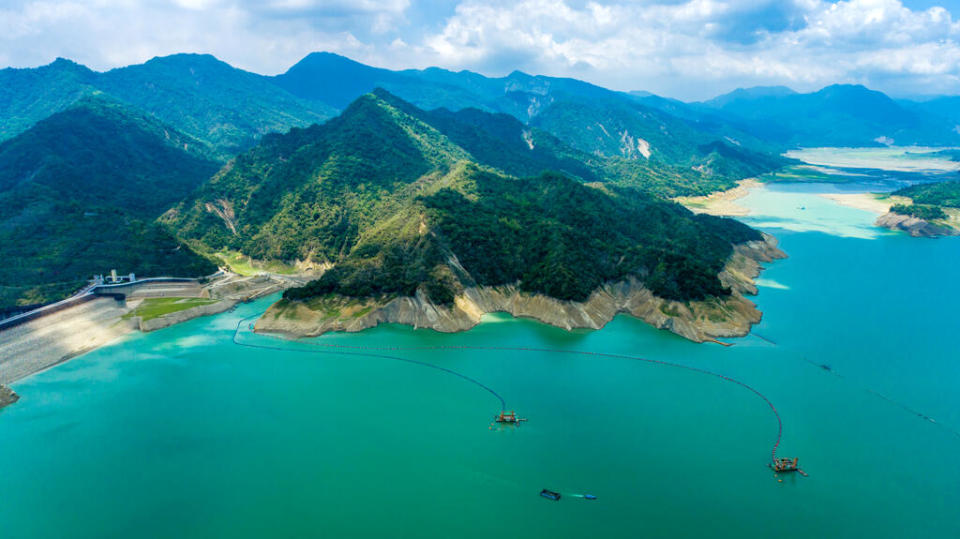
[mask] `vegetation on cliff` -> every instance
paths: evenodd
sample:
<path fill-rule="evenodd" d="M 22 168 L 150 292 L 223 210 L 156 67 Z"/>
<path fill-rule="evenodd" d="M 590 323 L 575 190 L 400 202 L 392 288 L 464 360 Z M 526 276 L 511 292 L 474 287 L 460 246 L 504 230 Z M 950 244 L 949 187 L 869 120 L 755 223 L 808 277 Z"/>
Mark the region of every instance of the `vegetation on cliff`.
<path fill-rule="evenodd" d="M 902 215 L 907 215 L 925 220 L 933 220 L 946 218 L 946 214 L 940 206 L 921 204 L 896 204 L 891 207 L 889 211 Z"/>
<path fill-rule="evenodd" d="M 237 69 L 208 55 L 179 54 L 153 59 L 143 64 L 116 69 L 101 73 L 62 58 L 38 69 L 0 69 L 0 141 L 18 135 L 45 118 L 69 108 L 80 99 L 100 93 L 151 114 L 161 121 L 208 144 L 224 158 L 251 146 L 259 136 L 269 132 L 285 131 L 294 126 L 306 126 L 333 116 L 335 110 L 328 106 L 301 100 L 272 83 L 269 78 Z"/>
<path fill-rule="evenodd" d="M 208 252 L 237 251 L 261 259 L 298 260 L 335 266 L 318 281 L 286 293 L 287 299 L 300 300 L 331 293 L 354 297 L 425 294 L 437 303 L 449 303 L 463 286 L 519 283 L 522 289 L 564 299 L 583 299 L 601 283 L 634 275 L 663 297 L 686 300 L 726 294 L 716 277 L 735 243 L 761 238 L 757 232 L 735 221 L 697 215 L 642 190 L 623 188 L 602 159 L 574 149 L 545 133 L 528 131 L 514 119 L 473 110 L 424 112 L 382 90 L 357 99 L 342 115 L 325 124 L 266 137 L 260 145 L 237 158 L 200 189 L 194 199 L 167 212 L 161 220 L 197 248 Z M 547 168 L 559 171 L 532 175 Z"/>
<path fill-rule="evenodd" d="M 955 208 L 960 208 L 960 181 L 947 181 L 943 182 L 915 184 L 911 186 L 903 188 L 893 193 L 895 195 L 907 197 L 913 200 L 914 204 L 922 204 L 936 206 Z"/>
<path fill-rule="evenodd" d="M 956 233 L 960 228 L 957 223 L 957 216 L 960 212 L 960 180 L 917 184 L 896 190 L 893 195 L 910 198 L 911 204 L 896 204 L 889 209 L 891 213 L 913 217 L 934 223 L 947 233 Z"/>

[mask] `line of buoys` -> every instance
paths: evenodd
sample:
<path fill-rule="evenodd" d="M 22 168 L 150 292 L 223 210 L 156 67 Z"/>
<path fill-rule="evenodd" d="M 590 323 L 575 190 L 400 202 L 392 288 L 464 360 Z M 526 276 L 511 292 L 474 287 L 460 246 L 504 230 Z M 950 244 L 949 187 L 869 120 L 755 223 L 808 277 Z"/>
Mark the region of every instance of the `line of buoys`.
<path fill-rule="evenodd" d="M 430 368 L 456 376 L 473 384 L 485 390 L 498 399 L 502 411 L 506 411 L 506 405 L 505 400 L 501 395 L 491 388 L 479 381 L 466 375 L 450 369 L 429 363 L 395 356 L 362 352 L 346 352 L 342 351 L 332 352 L 319 352 L 315 350 L 311 350 L 240 342 L 238 338 L 240 331 L 240 327 L 244 321 L 261 316 L 256 314 L 255 316 L 246 318 L 239 321 L 233 336 L 233 340 L 234 344 L 247 347 L 297 353 L 320 353 L 346 355 L 387 359 Z"/>
<path fill-rule="evenodd" d="M 628 355 L 575 350 L 517 347 L 453 345 L 414 346 L 410 347 L 386 346 L 338 345 L 340 344 L 303 341 L 295 341 L 300 344 L 333 350 L 338 354 L 359 355 L 397 360 L 429 367 L 450 373 L 476 384 L 494 395 L 500 400 L 502 408 L 506 409 L 504 399 L 492 389 L 476 380 L 453 370 L 428 363 L 404 358 L 368 353 L 386 351 L 398 352 L 403 351 L 461 350 L 496 351 L 514 351 L 536 353 L 579 355 L 615 359 L 624 359 L 677 368 L 708 375 L 736 384 L 752 392 L 765 402 L 776 419 L 778 428 L 777 435 L 771 450 L 771 461 L 775 462 L 778 448 L 782 438 L 783 426 L 780 414 L 770 399 L 753 387 L 741 381 L 719 373 L 683 364 Z M 234 334 L 234 344 L 285 351 L 308 352 L 310 350 L 243 343 L 238 340 L 240 325 L 245 321 L 261 315 L 257 315 L 240 321 Z"/>
<path fill-rule="evenodd" d="M 754 332 L 753 335 L 758 338 L 772 345 L 776 346 L 778 344 L 777 343 L 759 334 Z"/>
<path fill-rule="evenodd" d="M 943 423 L 938 422 L 933 418 L 912 408 L 906 404 L 869 387 L 857 383 L 850 378 L 845 376 L 838 372 L 831 365 L 815 362 L 801 355 L 796 355 L 794 358 L 850 383 L 871 394 L 919 418 L 940 426 L 960 439 L 960 430 L 955 429 Z M 752 334 L 765 342 L 775 346 L 779 346 L 777 343 L 757 333 Z"/>

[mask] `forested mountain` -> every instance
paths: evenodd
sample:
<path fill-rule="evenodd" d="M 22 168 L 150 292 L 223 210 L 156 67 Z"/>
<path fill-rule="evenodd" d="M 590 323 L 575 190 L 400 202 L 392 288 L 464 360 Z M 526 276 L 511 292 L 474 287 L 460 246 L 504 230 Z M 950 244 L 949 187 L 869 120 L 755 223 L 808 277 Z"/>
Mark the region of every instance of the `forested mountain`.
<path fill-rule="evenodd" d="M 543 107 L 555 101 L 571 98 L 586 99 L 626 99 L 625 95 L 578 80 L 528 75 L 518 71 L 501 78 L 488 77 L 468 71 L 454 72 L 438 68 L 396 71 L 368 66 L 335 54 L 322 52 L 310 54 L 283 74 L 274 78 L 277 84 L 296 96 L 342 109 L 357 97 L 378 87 L 383 88 L 423 109 L 445 108 L 455 110 L 471 107 L 487 111 L 507 113 L 525 122 L 535 115 Z"/>
<path fill-rule="evenodd" d="M 185 248 L 154 222 L 157 216 L 196 188 L 220 167 L 208 146 L 144 114 L 103 96 L 90 96 L 41 121 L 27 131 L 0 144 L 0 258 L 5 261 L 0 273 L 0 308 L 18 304 L 44 303 L 65 296 L 83 284 L 93 274 L 112 270 L 151 275 L 198 275 L 215 271 L 214 265 Z"/>
<path fill-rule="evenodd" d="M 25 131 L 37 122 L 72 105 L 76 101 L 97 91 L 93 84 L 96 73 L 76 63 L 61 58 L 48 65 L 32 69 L 21 69 L 9 68 L 0 70 L 0 141 L 5 140 Z"/>
<path fill-rule="evenodd" d="M 601 283 L 631 275 L 641 279 L 664 298 L 693 299 L 725 294 L 716 276 L 734 243 L 759 238 L 759 233 L 735 221 L 694 215 L 682 207 L 637 190 L 620 188 L 587 161 L 571 168 L 568 156 L 585 156 L 546 135 L 538 135 L 557 147 L 538 151 L 515 120 L 476 111 L 427 113 L 381 90 L 358 99 L 338 117 L 324 124 L 265 137 L 257 147 L 242 155 L 201 188 L 195 198 L 168 212 L 162 219 L 176 233 L 202 250 L 232 249 L 260 259 L 304 260 L 337 264 L 320 280 L 287 294 L 296 300 L 331 293 L 349 296 L 408 295 L 420 290 L 439 303 L 448 303 L 463 285 L 519 283 L 522 288 L 564 299 L 582 299 Z M 588 185 L 554 172 L 518 180 L 514 174 L 526 174 L 550 163 L 582 179 L 602 178 L 608 182 Z"/>
<path fill-rule="evenodd" d="M 865 146 L 891 143 L 904 146 L 917 144 L 939 146 L 960 144 L 960 136 L 954 128 L 956 123 L 936 111 L 922 107 L 906 107 L 882 93 L 857 85 L 833 85 L 812 93 L 803 94 L 795 93 L 783 88 L 739 90 L 697 105 L 703 109 L 715 112 L 739 127 L 765 139 L 791 146 Z"/>
<path fill-rule="evenodd" d="M 294 126 L 305 126 L 322 121 L 336 113 L 327 106 L 298 99 L 272 83 L 269 78 L 237 69 L 208 55 L 180 54 L 151 60 L 145 63 L 100 73 L 63 59 L 36 69 L 0 69 L 0 140 L 15 136 L 43 118 L 65 109 L 80 98 L 99 91 L 128 104 L 138 107 L 187 134 L 204 141 L 225 158 L 252 145 L 258 137 L 268 132 L 285 131 Z"/>
<path fill-rule="evenodd" d="M 513 73 L 503 78 L 491 78 L 465 71 L 453 72 L 441 69 L 394 71 L 372 67 L 329 53 L 313 53 L 277 77 L 267 77 L 236 69 L 208 55 L 184 54 L 155 58 L 146 63 L 99 73 L 63 59 L 37 69 L 8 69 L 0 71 L 0 139 L 15 135 L 41 119 L 64 108 L 85 95 L 101 92 L 153 115 L 181 131 L 209 144 L 219 157 L 225 160 L 253 144 L 262 135 L 323 122 L 362 94 L 381 87 L 424 110 L 443 108 L 452 111 L 471 109 L 508 114 L 523 124 L 531 123 L 577 149 L 607 157 L 615 155 L 631 160 L 654 160 L 638 166 L 637 184 L 666 177 L 684 177 L 685 193 L 664 190 L 662 194 L 687 194 L 729 187 L 733 180 L 781 165 L 762 153 L 780 153 L 781 147 L 765 143 L 716 117 L 676 106 L 672 114 L 647 105 L 634 96 L 612 91 L 578 80 Z M 594 130 L 605 129 L 604 137 L 585 144 L 590 137 L 574 132 L 585 125 Z M 558 120 L 572 111 L 579 115 L 574 126 Z M 740 147 L 739 151 L 713 152 L 717 144 Z"/>
<path fill-rule="evenodd" d="M 407 185 L 447 176 L 455 169 L 466 179 L 464 163 L 480 164 L 484 174 L 525 178 L 554 170 L 573 180 L 631 186 L 659 196 L 694 195 L 732 186 L 736 179 L 781 166 L 781 159 L 743 149 L 697 124 L 637 103 L 633 97 L 579 81 L 514 73 L 501 79 L 439 69 L 392 71 L 369 67 L 332 54 L 312 54 L 281 76 L 267 77 L 239 70 L 208 55 L 179 54 L 101 73 L 63 59 L 36 69 L 0 70 L 0 167 L 6 242 L 2 249 L 13 261 L 3 279 L 5 303 L 55 300 L 88 274 L 113 267 L 153 274 L 210 266 L 175 243 L 151 223 L 158 215 L 181 200 L 224 162 L 266 136 L 261 145 L 228 167 L 200 193 L 218 189 L 231 168 L 252 158 L 274 171 L 277 152 L 303 138 L 337 139 L 331 148 L 315 141 L 309 146 L 328 148 L 318 174 L 329 174 L 358 189 L 327 191 L 314 186 L 303 193 L 281 181 L 243 187 L 258 195 L 236 210 L 237 220 L 249 229 L 226 233 L 222 224 L 234 221 L 233 195 L 208 199 L 200 209 L 168 220 L 203 249 L 237 249 L 258 259 L 338 261 L 352 250 L 361 232 L 420 193 Z M 413 101 L 419 108 L 382 91 L 377 99 L 404 121 L 390 123 L 363 117 L 363 106 L 325 125 L 319 125 L 375 85 L 382 85 Z M 586 142 L 574 130 L 585 121 L 598 122 L 611 133 L 610 140 Z M 412 122 L 439 136 L 416 141 L 395 129 Z M 565 125 L 562 112 L 579 106 L 584 110 L 581 124 Z M 305 196 L 315 206 L 309 220 L 297 201 Z M 390 181 L 374 190 L 370 176 Z M 418 155 L 430 157 L 425 162 L 409 161 Z M 382 200 L 394 207 L 373 209 Z M 285 137 L 270 136 L 297 127 Z M 120 231 L 119 236 L 101 233 L 105 229 Z M 40 291 L 37 285 L 62 283 Z M 392 161 L 389 148 L 402 159 Z M 373 124 L 383 131 L 363 130 Z"/>
<path fill-rule="evenodd" d="M 337 113 L 335 109 L 300 100 L 270 82 L 270 78 L 237 69 L 209 55 L 180 54 L 151 60 L 143 64 L 108 71 L 98 78 L 98 87 L 105 92 L 155 115 L 164 122 L 205 141 L 231 155 L 252 145 L 256 138 L 270 132 L 284 132 L 295 126 L 304 126 L 323 121 Z"/>
<path fill-rule="evenodd" d="M 721 140 L 709 133 L 697 130 L 687 122 L 660 111 L 625 101 L 612 101 L 605 103 L 586 103 L 566 101 L 552 104 L 532 120 L 531 124 L 555 135 L 561 140 L 582 151 L 604 156 L 645 162 L 650 170 L 673 168 L 678 176 L 689 177 L 689 186 L 702 185 L 705 192 L 727 187 L 732 179 L 740 179 L 760 174 L 783 166 L 788 161 L 780 157 L 748 149 L 732 138 Z"/>
<path fill-rule="evenodd" d="M 455 111 L 470 108 L 507 114 L 555 136 L 570 146 L 586 153 L 639 161 L 627 167 L 634 176 L 636 185 L 644 185 L 668 196 L 686 193 L 703 193 L 731 187 L 734 180 L 765 172 L 783 165 L 786 161 L 768 154 L 782 150 L 779 146 L 766 144 L 716 117 L 690 110 L 687 117 L 679 117 L 645 104 L 635 96 L 609 90 L 579 80 L 512 73 L 504 78 L 490 78 L 466 71 L 454 72 L 441 69 L 394 71 L 371 67 L 334 54 L 315 52 L 275 79 L 278 85 L 300 98 L 340 108 L 361 93 L 380 87 L 422 109 L 444 108 Z M 681 190 L 673 190 L 663 178 L 671 178 L 674 186 L 684 185 Z"/>

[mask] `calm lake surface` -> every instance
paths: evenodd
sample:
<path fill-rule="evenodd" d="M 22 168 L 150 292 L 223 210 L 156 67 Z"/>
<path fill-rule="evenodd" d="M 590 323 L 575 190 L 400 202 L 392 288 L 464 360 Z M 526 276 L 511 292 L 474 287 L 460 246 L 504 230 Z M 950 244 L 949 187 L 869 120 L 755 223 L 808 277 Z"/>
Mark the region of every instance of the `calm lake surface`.
<path fill-rule="evenodd" d="M 322 338 L 318 342 L 370 346 L 460 345 L 557 348 L 629 354 L 703 368 L 739 379 L 767 395 L 782 415 L 784 430 L 779 456 L 797 456 L 810 477 L 784 476 L 781 484 L 766 466 L 778 427 L 768 405 L 744 387 L 696 372 L 628 360 L 532 352 L 432 351 L 391 353 L 452 369 L 487 384 L 529 421 L 518 428 L 489 429 L 500 402 L 485 390 L 449 373 L 389 359 L 316 353 L 324 349 L 241 331 L 240 341 L 291 348 L 288 352 L 236 346 L 232 339 L 239 322 L 266 309 L 271 298 L 146 335 L 135 335 L 14 385 L 22 401 L 0 413 L 0 530 L 3 537 L 763 537 L 958 537 L 960 497 L 960 359 L 956 340 L 960 332 L 960 239 L 918 239 L 873 228 L 874 214 L 841 206 L 816 194 L 837 188 L 810 184 L 761 188 L 739 202 L 754 210 L 746 221 L 776 235 L 791 258 L 769 265 L 756 300 L 766 315 L 754 334 L 729 347 L 691 343 L 622 315 L 600 331 L 569 332 L 497 314 L 467 333 L 448 335 L 396 326 Z M 537 496 L 542 487 L 565 493 L 560 503 Z M 596 502 L 570 495 L 594 493 Z"/>

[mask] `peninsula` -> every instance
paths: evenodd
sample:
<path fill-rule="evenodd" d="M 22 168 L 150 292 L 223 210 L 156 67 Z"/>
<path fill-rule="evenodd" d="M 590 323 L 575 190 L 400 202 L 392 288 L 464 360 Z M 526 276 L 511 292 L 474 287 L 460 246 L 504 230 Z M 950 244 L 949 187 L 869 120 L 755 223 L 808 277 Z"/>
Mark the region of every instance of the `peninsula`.
<path fill-rule="evenodd" d="M 284 300 L 256 324 L 258 330 L 312 336 L 333 329 L 357 330 L 387 321 L 452 331 L 471 328 L 485 312 L 506 311 L 563 327 L 601 327 L 618 312 L 627 312 L 696 341 L 745 334 L 761 315 L 742 295 L 749 292 L 759 263 L 782 256 L 771 239 L 733 219 L 694 214 L 680 205 L 628 186 L 631 181 L 603 160 L 581 152 L 545 132 L 527 128 L 512 118 L 480 112 L 423 111 L 380 89 L 355 101 L 338 117 L 325 124 L 265 138 L 261 144 L 233 161 L 186 202 L 166 213 L 161 221 L 184 241 L 202 251 L 234 250 L 258 259 L 296 260 L 326 270 L 318 280 L 284 293 Z"/>

